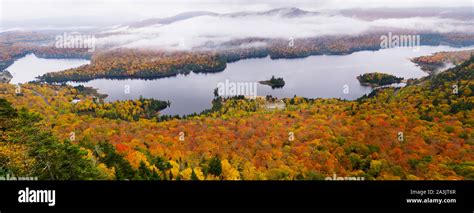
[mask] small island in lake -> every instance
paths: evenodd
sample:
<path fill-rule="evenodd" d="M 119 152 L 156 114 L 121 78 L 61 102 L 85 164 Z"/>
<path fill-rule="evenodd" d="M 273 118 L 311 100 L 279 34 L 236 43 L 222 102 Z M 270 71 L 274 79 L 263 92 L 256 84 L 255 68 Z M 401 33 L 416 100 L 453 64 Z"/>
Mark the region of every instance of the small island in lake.
<path fill-rule="evenodd" d="M 366 73 L 362 75 L 359 75 L 357 78 L 362 85 L 375 87 L 389 85 L 395 83 L 399 83 L 404 79 L 401 77 L 397 77 L 389 74 L 383 73 L 373 72 L 375 73 Z"/>
<path fill-rule="evenodd" d="M 285 80 L 284 82 L 283 78 L 275 78 L 273 75 L 270 80 L 263 81 L 259 81 L 259 83 L 266 85 L 268 85 L 272 87 L 272 89 L 277 88 L 282 88 L 285 84 Z"/>

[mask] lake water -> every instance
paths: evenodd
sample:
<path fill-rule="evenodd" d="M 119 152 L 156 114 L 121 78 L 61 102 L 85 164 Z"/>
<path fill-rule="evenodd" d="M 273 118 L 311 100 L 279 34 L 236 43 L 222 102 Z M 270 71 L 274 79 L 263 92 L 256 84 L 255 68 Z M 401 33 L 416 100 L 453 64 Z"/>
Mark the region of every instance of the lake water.
<path fill-rule="evenodd" d="M 11 65 L 6 69 L 11 73 L 13 77 L 10 83 L 16 84 L 21 83 L 25 83 L 30 81 L 34 81 L 36 77 L 44 74 L 50 72 L 54 72 L 76 67 L 90 63 L 89 60 L 79 59 L 50 59 L 38 58 L 33 54 L 29 54 L 17 60 Z"/>
<path fill-rule="evenodd" d="M 269 86 L 257 84 L 257 96 L 271 95 L 279 98 L 291 97 L 295 95 L 312 98 L 329 98 L 333 97 L 352 100 L 372 92 L 371 87 L 361 86 L 356 78 L 360 74 L 371 72 L 383 72 L 406 78 L 417 78 L 428 75 L 408 59 L 419 56 L 426 55 L 441 51 L 451 51 L 465 49 L 470 49 L 474 47 L 454 48 L 443 46 L 422 46 L 418 51 L 408 48 L 386 49 L 375 51 L 362 51 L 347 55 L 339 56 L 312 56 L 300 59 L 282 59 L 274 60 L 267 58 L 243 60 L 228 64 L 226 69 L 222 72 L 216 73 L 193 73 L 152 80 L 128 79 L 120 80 L 98 79 L 83 83 L 69 83 L 75 85 L 80 84 L 97 88 L 100 93 L 108 94 L 107 101 L 134 99 L 141 97 L 171 101 L 171 107 L 163 110 L 161 114 L 178 115 L 190 114 L 194 112 L 200 112 L 211 107 L 211 101 L 214 97 L 213 92 L 219 83 L 223 83 L 227 80 L 231 82 L 254 82 L 271 79 L 272 74 L 276 77 L 283 77 L 286 83 L 284 87 L 279 89 L 273 89 Z M 12 83 L 24 82 L 31 80 L 36 76 L 44 73 L 73 67 L 88 63 L 86 60 L 56 59 L 39 59 L 33 55 L 29 55 L 16 61 L 8 70 L 15 73 Z"/>

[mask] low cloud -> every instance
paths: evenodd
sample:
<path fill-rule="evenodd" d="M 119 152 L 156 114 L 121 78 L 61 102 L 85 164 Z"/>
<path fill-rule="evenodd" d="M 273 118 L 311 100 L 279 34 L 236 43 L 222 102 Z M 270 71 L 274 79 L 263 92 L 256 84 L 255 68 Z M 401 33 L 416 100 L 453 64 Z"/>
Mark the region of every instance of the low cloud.
<path fill-rule="evenodd" d="M 237 39 L 254 38 L 282 39 L 295 38 L 304 38 L 335 35 L 360 35 L 372 29 L 396 29 L 444 33 L 451 32 L 473 32 L 474 22 L 454 19 L 435 17 L 417 17 L 364 20 L 337 14 L 306 12 L 294 8 L 290 10 L 286 9 L 281 12 L 277 11 L 271 14 L 261 13 L 246 13 L 242 15 L 229 14 L 225 15 L 204 15 L 177 21 L 167 24 L 161 24 L 157 23 L 146 26 L 138 27 L 119 26 L 102 33 L 113 33 L 113 35 L 99 36 L 97 43 L 100 46 L 111 46 L 131 48 L 157 48 L 173 50 L 189 50 L 209 43 L 218 44 Z"/>

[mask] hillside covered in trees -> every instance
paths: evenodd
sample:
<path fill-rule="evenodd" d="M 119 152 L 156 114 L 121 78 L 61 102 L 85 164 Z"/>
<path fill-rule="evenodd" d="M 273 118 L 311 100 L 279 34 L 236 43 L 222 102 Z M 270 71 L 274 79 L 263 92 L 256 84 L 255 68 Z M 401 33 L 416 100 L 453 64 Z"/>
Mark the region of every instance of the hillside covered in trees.
<path fill-rule="evenodd" d="M 428 56 L 422 56 L 412 59 L 412 62 L 416 63 L 422 70 L 429 73 L 433 73 L 438 70 L 441 70 L 445 67 L 452 65 L 457 65 L 468 59 L 474 55 L 474 50 L 466 50 L 462 51 L 439 52 L 438 52 Z"/>
<path fill-rule="evenodd" d="M 91 102 L 71 103 L 74 99 L 93 99 L 90 95 L 70 86 L 35 83 L 22 84 L 21 94 L 16 93 L 14 85 L 0 83 L 0 173 L 18 176 L 36 176 L 42 179 L 102 179 L 165 180 L 320 180 L 333 175 L 363 177 L 367 180 L 418 180 L 422 179 L 447 180 L 474 180 L 474 57 L 467 61 L 434 77 L 416 81 L 403 88 L 383 88 L 355 101 L 332 99 L 310 99 L 299 97 L 284 99 L 287 108 L 280 110 L 267 110 L 258 99 L 233 98 L 227 99 L 216 98 L 213 109 L 199 115 L 161 120 L 143 106 L 151 102 L 111 103 L 107 106 L 95 105 Z M 158 109 L 163 105 L 158 103 L 151 108 Z M 107 116 L 108 112 L 114 112 L 117 116 Z M 116 110 L 125 106 L 128 110 Z"/>

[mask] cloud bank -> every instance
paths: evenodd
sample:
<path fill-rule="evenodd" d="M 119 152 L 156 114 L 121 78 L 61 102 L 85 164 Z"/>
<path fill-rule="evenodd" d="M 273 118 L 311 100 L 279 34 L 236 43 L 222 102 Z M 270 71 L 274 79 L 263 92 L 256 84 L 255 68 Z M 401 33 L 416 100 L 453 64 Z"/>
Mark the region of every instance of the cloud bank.
<path fill-rule="evenodd" d="M 294 8 L 285 8 L 268 12 L 248 13 L 235 13 L 220 15 L 201 15 L 164 24 L 160 24 L 159 20 L 146 26 L 134 27 L 128 25 L 115 27 L 102 32 L 103 36 L 99 36 L 97 42 L 98 46 L 110 46 L 132 48 L 158 48 L 174 50 L 187 50 L 211 43 L 216 45 L 236 39 L 257 38 L 277 39 L 302 38 L 337 35 L 359 35 L 374 29 L 395 29 L 443 33 L 454 32 L 467 32 L 474 33 L 474 21 L 435 17 L 380 18 L 373 20 L 364 20 L 331 13 L 305 11 Z"/>

